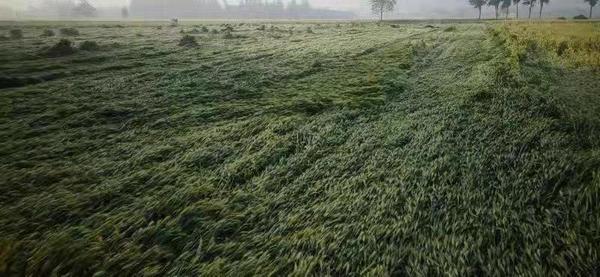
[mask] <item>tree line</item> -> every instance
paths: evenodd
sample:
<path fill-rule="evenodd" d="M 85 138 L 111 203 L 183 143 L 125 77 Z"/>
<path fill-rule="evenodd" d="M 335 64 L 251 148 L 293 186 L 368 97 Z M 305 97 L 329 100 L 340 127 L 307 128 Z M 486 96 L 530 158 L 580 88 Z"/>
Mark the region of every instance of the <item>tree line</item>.
<path fill-rule="evenodd" d="M 504 10 L 506 18 L 508 18 L 510 11 L 510 7 L 514 5 L 516 9 L 516 17 L 519 18 L 519 4 L 528 7 L 528 18 L 531 18 L 533 10 L 536 5 L 539 5 L 539 17 L 542 18 L 544 6 L 550 4 L 550 0 L 468 0 L 471 5 L 479 11 L 478 19 L 482 19 L 482 10 L 484 6 L 489 6 L 494 7 L 496 20 L 500 17 L 500 12 Z M 383 16 L 386 11 L 393 11 L 397 3 L 397 0 L 370 0 L 371 8 L 373 13 L 378 15 L 381 21 L 383 20 Z M 590 5 L 589 18 L 592 18 L 593 14 L 593 9 L 597 4 L 599 0 L 582 0 Z"/>
<path fill-rule="evenodd" d="M 272 19 L 301 18 L 317 19 L 322 18 L 349 19 L 353 17 L 353 14 L 348 12 L 319 9 L 311 7 L 308 0 L 294 0 L 288 1 L 286 5 L 283 0 L 175 0 L 168 1 L 162 0 L 131 0 L 129 7 L 130 14 L 135 17 L 143 17 L 166 18 L 174 17 L 193 18 L 266 18 Z"/>
<path fill-rule="evenodd" d="M 481 19 L 482 15 L 482 9 L 485 5 L 494 7 L 496 19 L 498 19 L 500 15 L 500 10 L 504 11 L 507 18 L 510 12 L 510 7 L 514 4 L 516 11 L 516 18 L 519 19 L 519 5 L 527 6 L 528 12 L 528 18 L 531 19 L 533 10 L 536 5 L 539 5 L 539 18 L 542 18 L 543 14 L 544 5 L 550 4 L 550 0 L 469 0 L 469 3 L 479 11 L 479 15 L 478 18 Z M 599 0 L 582 0 L 590 5 L 590 9 L 589 18 L 592 18 L 593 14 L 593 9 L 597 4 Z"/>

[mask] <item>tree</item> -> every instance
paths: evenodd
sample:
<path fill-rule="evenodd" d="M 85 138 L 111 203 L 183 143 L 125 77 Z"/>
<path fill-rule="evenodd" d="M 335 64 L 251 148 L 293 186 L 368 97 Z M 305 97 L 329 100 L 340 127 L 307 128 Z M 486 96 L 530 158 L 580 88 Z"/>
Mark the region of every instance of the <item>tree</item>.
<path fill-rule="evenodd" d="M 524 2 L 523 0 L 523 5 L 525 5 L 529 7 L 529 17 L 527 18 L 531 19 L 531 15 L 533 7 L 534 7 L 537 0 L 525 0 Z"/>
<path fill-rule="evenodd" d="M 542 15 L 544 4 L 547 3 L 545 4 L 549 3 L 550 0 L 540 0 L 540 14 L 539 16 L 541 20 L 542 17 Z"/>
<path fill-rule="evenodd" d="M 482 9 L 483 6 L 487 4 L 487 0 L 469 0 L 469 2 L 473 7 L 478 9 L 479 13 L 479 15 L 478 19 L 481 19 Z"/>
<path fill-rule="evenodd" d="M 386 11 L 392 11 L 394 8 L 397 2 L 397 0 L 370 0 L 371 6 L 373 13 L 379 14 L 380 15 L 380 19 L 382 22 L 383 18 L 383 13 Z"/>
<path fill-rule="evenodd" d="M 494 6 L 495 10 L 495 16 L 497 20 L 499 16 L 499 7 L 501 3 L 504 0 L 489 0 L 488 3 L 489 6 Z"/>
<path fill-rule="evenodd" d="M 519 5 L 521 1 L 522 0 L 513 0 L 514 5 L 515 3 L 516 9 L 516 17 L 518 20 L 519 16 Z"/>
<path fill-rule="evenodd" d="M 590 7 L 590 14 L 589 19 L 592 19 L 593 13 L 593 7 L 597 5 L 598 1 L 599 0 L 583 0 L 588 3 L 589 3 Z"/>
<path fill-rule="evenodd" d="M 509 14 L 510 10 L 509 9 L 511 5 L 513 0 L 502 0 L 502 6 L 501 6 L 504 11 L 505 11 L 506 19 L 508 19 Z"/>
<path fill-rule="evenodd" d="M 73 15 L 77 16 L 88 17 L 92 17 L 96 15 L 96 8 L 90 4 L 87 0 L 80 0 L 78 4 L 74 7 L 72 11 Z"/>
<path fill-rule="evenodd" d="M 121 17 L 124 18 L 128 18 L 129 16 L 129 11 L 127 7 L 122 7 L 121 12 Z"/>

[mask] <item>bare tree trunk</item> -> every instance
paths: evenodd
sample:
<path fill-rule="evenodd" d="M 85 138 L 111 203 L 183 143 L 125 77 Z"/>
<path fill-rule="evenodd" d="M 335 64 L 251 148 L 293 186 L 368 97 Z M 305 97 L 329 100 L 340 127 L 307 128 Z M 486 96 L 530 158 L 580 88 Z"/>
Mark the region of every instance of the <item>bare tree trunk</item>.
<path fill-rule="evenodd" d="M 480 5 L 479 10 L 479 15 L 478 19 L 481 20 L 482 8 Z"/>
<path fill-rule="evenodd" d="M 381 7 L 380 12 L 380 21 L 383 21 L 383 15 L 384 11 L 383 7 Z"/>
<path fill-rule="evenodd" d="M 593 13 L 593 7 L 594 6 L 590 5 L 590 14 L 589 19 L 592 19 Z"/>
<path fill-rule="evenodd" d="M 510 10 L 508 6 L 506 9 L 506 13 L 505 17 L 506 15 L 505 19 L 508 20 L 509 16 L 509 15 Z"/>
<path fill-rule="evenodd" d="M 540 1 L 540 12 L 539 17 L 541 20 L 542 16 L 542 15 L 544 3 L 543 1 Z"/>
<path fill-rule="evenodd" d="M 495 15 L 497 21 L 499 16 L 498 6 L 495 6 Z"/>
<path fill-rule="evenodd" d="M 519 3 L 517 3 L 516 8 L 516 18 L 519 19 Z"/>
<path fill-rule="evenodd" d="M 533 8 L 532 4 L 530 2 L 529 9 L 529 14 L 528 18 L 531 19 L 532 8 Z"/>

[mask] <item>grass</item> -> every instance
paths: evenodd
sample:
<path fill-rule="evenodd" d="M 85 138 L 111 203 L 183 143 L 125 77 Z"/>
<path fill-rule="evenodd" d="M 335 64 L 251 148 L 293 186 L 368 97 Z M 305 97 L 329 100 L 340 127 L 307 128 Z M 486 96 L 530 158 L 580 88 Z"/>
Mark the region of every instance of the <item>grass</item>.
<path fill-rule="evenodd" d="M 146 275 L 151 276 L 356 275 L 597 275 L 600 263 L 600 162 L 600 103 L 598 70 L 591 64 L 569 61 L 570 55 L 554 57 L 555 51 L 538 41 L 535 47 L 520 48 L 516 42 L 546 37 L 529 35 L 556 26 L 548 23 L 441 23 L 432 28 L 419 23 L 395 23 L 397 28 L 375 23 L 248 23 L 234 28 L 237 39 L 225 39 L 221 33 L 194 34 L 203 47 L 179 47 L 180 29 L 157 23 L 119 23 L 119 28 L 97 23 L 68 23 L 82 33 L 71 39 L 75 45 L 92 40 L 103 46 L 101 51 L 81 51 L 51 59 L 39 54 L 59 40 L 28 35 L 46 29 L 66 28 L 66 23 L 4 23 L 0 29 L 23 29 L 25 39 L 0 41 L 0 74 L 7 85 L 0 86 L 0 236 L 0 275 Z M 583 42 L 598 35 L 598 23 L 567 23 L 569 28 L 556 27 L 557 37 L 571 27 Z M 203 22 L 207 29 L 219 30 L 232 26 Z M 190 30 L 195 23 L 178 23 Z"/>
<path fill-rule="evenodd" d="M 185 35 L 180 39 L 179 44 L 179 46 L 190 47 L 197 47 L 198 45 L 198 44 L 194 36 L 189 35 Z"/>
<path fill-rule="evenodd" d="M 45 29 L 47 30 L 44 30 L 41 36 L 44 37 L 51 37 L 55 36 L 55 32 L 54 31 L 50 29 Z"/>
<path fill-rule="evenodd" d="M 100 50 L 100 46 L 94 41 L 84 41 L 79 45 L 79 49 L 85 51 L 96 51 Z"/>
<path fill-rule="evenodd" d="M 76 29 L 76 28 L 64 27 L 66 28 L 62 28 L 59 30 L 61 35 L 66 36 L 78 36 L 80 35 L 79 30 Z"/>
<path fill-rule="evenodd" d="M 12 29 L 14 30 L 10 30 L 10 38 L 13 39 L 22 39 L 23 37 L 23 33 L 21 29 Z"/>
<path fill-rule="evenodd" d="M 73 47 L 73 43 L 70 40 L 66 39 L 61 39 L 60 41 L 48 49 L 44 51 L 46 56 L 51 57 L 57 57 L 66 56 L 74 54 L 77 50 Z M 89 44 L 90 43 L 86 41 L 82 43 L 83 49 L 81 50 L 88 50 L 92 48 L 93 47 Z"/>

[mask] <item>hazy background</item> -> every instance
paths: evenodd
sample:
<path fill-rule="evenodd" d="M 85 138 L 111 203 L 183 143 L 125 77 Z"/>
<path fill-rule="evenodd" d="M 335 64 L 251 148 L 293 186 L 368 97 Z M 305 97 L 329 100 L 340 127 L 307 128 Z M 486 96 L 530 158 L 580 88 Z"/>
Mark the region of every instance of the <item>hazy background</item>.
<path fill-rule="evenodd" d="M 157 19 L 177 17 L 182 18 L 209 19 L 246 19 L 250 18 L 265 19 L 358 19 L 377 18 L 371 13 L 368 0 L 87 0 L 93 9 L 81 4 L 80 0 L 0 0 L 0 19 L 38 19 L 67 18 L 92 19 Z M 469 5 L 467 0 L 399 0 L 396 10 L 387 14 L 387 19 L 461 18 L 472 18 L 476 16 L 476 10 Z M 544 9 L 544 17 L 572 16 L 580 14 L 588 15 L 588 5 L 582 0 L 551 0 L 550 4 L 546 5 Z M 484 12 L 485 17 L 494 17 L 494 7 L 485 7 Z M 520 6 L 520 16 L 527 16 L 527 6 Z M 535 7 L 533 14 L 537 17 L 539 7 Z M 511 6 L 511 16 L 514 16 L 515 7 Z"/>

